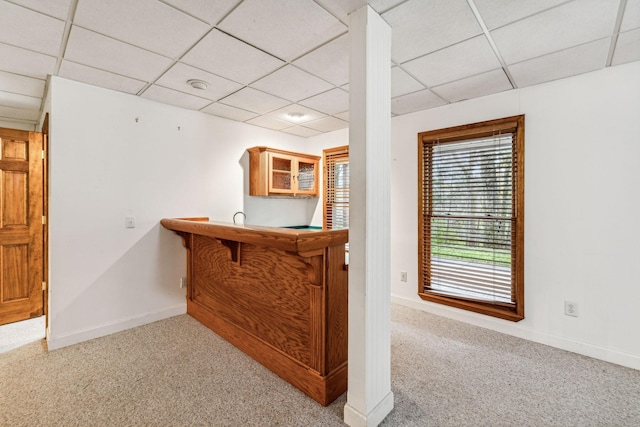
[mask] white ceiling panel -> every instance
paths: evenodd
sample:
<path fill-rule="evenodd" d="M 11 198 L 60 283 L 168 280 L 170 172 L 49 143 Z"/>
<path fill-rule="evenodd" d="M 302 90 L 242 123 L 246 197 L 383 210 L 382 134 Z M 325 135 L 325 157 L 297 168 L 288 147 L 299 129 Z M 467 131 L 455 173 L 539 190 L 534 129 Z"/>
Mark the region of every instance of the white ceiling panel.
<path fill-rule="evenodd" d="M 334 116 L 346 121 L 349 121 L 350 113 L 349 111 L 346 111 L 338 114 L 334 114 Z"/>
<path fill-rule="evenodd" d="M 431 87 L 488 71 L 500 67 L 500 63 L 484 35 L 465 41 L 403 64 L 403 68 L 414 76 L 427 86 Z"/>
<path fill-rule="evenodd" d="M 337 86 L 347 83 L 349 79 L 349 38 L 347 33 L 322 46 L 293 62 L 297 66 L 330 82 Z"/>
<path fill-rule="evenodd" d="M 169 104 L 188 109 L 198 110 L 210 104 L 210 100 L 202 98 L 156 85 L 153 85 L 146 89 L 141 96 L 144 98 L 167 104 Z"/>
<path fill-rule="evenodd" d="M 445 102 L 429 90 L 425 89 L 425 90 L 420 91 L 398 97 L 391 100 L 391 110 L 393 114 L 400 115 L 436 107 L 445 104 Z"/>
<path fill-rule="evenodd" d="M 492 71 L 436 87 L 431 89 L 437 94 L 451 102 L 457 102 L 462 100 L 484 96 L 508 90 L 512 88 L 511 84 L 502 69 L 498 69 Z"/>
<path fill-rule="evenodd" d="M 45 87 L 45 80 L 38 79 L 0 71 L 0 90 L 13 93 L 42 98 Z"/>
<path fill-rule="evenodd" d="M 42 53 L 52 55 L 57 55 L 60 49 L 65 26 L 65 22 L 5 1 L 0 1 L 0 42 L 9 44 Z"/>
<path fill-rule="evenodd" d="M 330 89 L 334 87 L 329 83 L 292 65 L 287 65 L 250 85 L 255 88 L 295 102 L 312 96 Z"/>
<path fill-rule="evenodd" d="M 226 118 L 233 120 L 240 121 L 245 121 L 253 118 L 259 115 L 256 113 L 244 110 L 234 107 L 219 103 L 214 103 L 201 110 L 203 112 L 209 114 Z"/>
<path fill-rule="evenodd" d="M 281 130 L 284 132 L 303 137 L 307 138 L 321 134 L 321 132 L 308 128 L 301 126 L 294 126 Z"/>
<path fill-rule="evenodd" d="M 623 32 L 633 29 L 640 28 L 640 0 L 627 0 L 626 6 L 624 12 L 623 19 L 621 25 L 620 31 Z"/>
<path fill-rule="evenodd" d="M 65 59 L 115 73 L 146 81 L 151 81 L 161 74 L 171 63 L 170 59 L 82 28 L 74 26 L 71 31 L 65 55 Z"/>
<path fill-rule="evenodd" d="M 320 4 L 327 10 L 332 14 L 337 17 L 344 23 L 347 25 L 349 24 L 349 14 L 354 11 L 367 4 L 367 0 L 316 0 L 316 2 Z"/>
<path fill-rule="evenodd" d="M 242 0 L 167 0 L 163 0 L 167 3 L 211 25 L 215 25 Z"/>
<path fill-rule="evenodd" d="M 603 68 L 606 62 L 610 44 L 610 38 L 602 39 L 601 40 L 576 47 L 557 52 L 509 66 L 509 70 L 515 81 L 518 87 L 523 87 L 580 74 L 598 69 Z"/>
<path fill-rule="evenodd" d="M 59 19 L 65 20 L 69 13 L 69 7 L 71 3 L 71 0 L 12 0 L 13 3 L 19 4 L 31 9 Z"/>
<path fill-rule="evenodd" d="M 243 84 L 248 84 L 282 66 L 284 62 L 245 43 L 214 29 L 209 34 L 181 59 L 180 61 Z"/>
<path fill-rule="evenodd" d="M 291 124 L 301 124 L 324 117 L 325 117 L 325 114 L 298 104 L 292 104 L 282 108 L 281 108 L 266 115 L 268 116 L 283 121 L 289 122 Z M 298 113 L 304 116 L 296 118 L 290 116 L 289 113 Z"/>
<path fill-rule="evenodd" d="M 387 11 L 393 7 L 395 7 L 406 0 L 369 0 L 369 5 L 380 14 Z"/>
<path fill-rule="evenodd" d="M 156 83 L 162 86 L 170 88 L 197 96 L 215 101 L 236 91 L 242 88 L 243 85 L 207 72 L 201 70 L 182 63 L 176 63 L 173 67 L 164 74 Z M 207 89 L 195 89 L 186 82 L 191 79 L 195 79 L 205 81 L 208 85 Z"/>
<path fill-rule="evenodd" d="M 249 87 L 245 88 L 226 97 L 219 101 L 225 104 L 242 109 L 262 114 L 272 111 L 290 104 L 290 102 L 281 98 L 271 95 Z"/>
<path fill-rule="evenodd" d="M 56 63 L 56 58 L 48 55 L 41 54 L 20 48 L 0 43 L 0 58 L 4 58 L 0 63 L 0 70 L 46 80 L 48 74 L 54 74 Z"/>
<path fill-rule="evenodd" d="M 582 0 L 571 2 L 491 32 L 493 38 L 502 56 L 507 64 L 512 64 L 574 46 L 610 36 L 612 33 L 617 14 L 618 0 Z"/>
<path fill-rule="evenodd" d="M 336 18 L 313 1 L 289 0 L 245 0 L 218 25 L 220 29 L 282 59 L 290 61 L 308 52 L 329 40 L 347 31 L 347 27 Z"/>
<path fill-rule="evenodd" d="M 260 116 L 245 122 L 251 124 L 258 126 L 274 130 L 281 130 L 291 126 L 291 123 L 286 122 L 282 121 L 266 116 Z"/>
<path fill-rule="evenodd" d="M 78 3 L 78 7 L 75 14 L 74 24 L 154 52 L 173 58 L 180 56 L 211 27 L 208 25 L 156 0 L 138 0 L 134 1 L 126 0 L 83 0 Z"/>
<path fill-rule="evenodd" d="M 392 67 L 391 72 L 391 96 L 392 98 L 396 97 L 413 92 L 425 89 L 424 85 L 420 83 L 412 77 L 405 71 L 399 67 Z"/>
<path fill-rule="evenodd" d="M 10 107 L 24 109 L 33 109 L 37 110 L 41 107 L 42 98 L 18 94 L 10 92 L 0 91 L 0 105 L 7 107 Z"/>
<path fill-rule="evenodd" d="M 612 62 L 613 65 L 617 65 L 640 60 L 640 29 L 626 32 L 619 35 Z"/>
<path fill-rule="evenodd" d="M 569 0 L 511 0 L 507 1 L 501 0 L 473 0 L 486 26 L 490 29 L 494 29 L 551 8 L 567 2 Z"/>
<path fill-rule="evenodd" d="M 305 123 L 304 126 L 322 132 L 329 132 L 340 129 L 347 128 L 350 123 L 332 116 L 327 117 Z"/>
<path fill-rule="evenodd" d="M 37 121 L 40 115 L 39 109 L 23 109 L 4 106 L 0 105 L 0 117 L 4 118 L 15 119 L 23 120 L 32 122 Z"/>
<path fill-rule="evenodd" d="M 397 63 L 402 63 L 415 58 L 472 37 L 481 33 L 481 29 L 470 8 L 465 0 L 435 0 L 431 1 L 417 0 L 411 0 L 381 15 L 391 26 L 393 30 L 392 47 L 392 59 Z"/>
<path fill-rule="evenodd" d="M 109 89 L 131 94 L 137 94 L 146 84 L 146 82 L 123 76 L 69 61 L 64 60 L 61 65 L 58 75 L 65 78 Z"/>
<path fill-rule="evenodd" d="M 349 109 L 349 94 L 344 90 L 337 88 L 328 91 L 304 100 L 298 103 L 318 111 L 331 115 L 342 112 Z"/>

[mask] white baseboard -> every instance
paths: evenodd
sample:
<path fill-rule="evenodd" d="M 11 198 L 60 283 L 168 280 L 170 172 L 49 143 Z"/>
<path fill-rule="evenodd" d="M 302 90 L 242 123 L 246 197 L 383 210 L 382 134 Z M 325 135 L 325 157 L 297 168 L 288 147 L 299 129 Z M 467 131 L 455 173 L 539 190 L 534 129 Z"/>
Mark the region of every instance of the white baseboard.
<path fill-rule="evenodd" d="M 391 302 L 412 308 L 499 332 L 547 345 L 586 356 L 612 363 L 635 369 L 640 370 L 640 356 L 609 349 L 592 344 L 573 340 L 559 336 L 547 334 L 515 326 L 508 322 L 488 317 L 438 304 L 418 301 L 396 296 L 391 296 Z"/>
<path fill-rule="evenodd" d="M 392 392 L 389 392 L 368 414 L 364 414 L 359 411 L 348 403 L 344 406 L 344 423 L 351 427 L 374 427 L 379 425 L 392 410 L 394 406 L 394 396 Z"/>
<path fill-rule="evenodd" d="M 186 313 L 186 302 L 179 305 L 155 312 L 142 314 L 138 316 L 91 328 L 77 331 L 61 336 L 54 337 L 50 336 L 49 328 L 47 328 L 47 346 L 49 351 L 58 349 L 89 340 L 119 332 L 168 318 L 184 314 Z"/>

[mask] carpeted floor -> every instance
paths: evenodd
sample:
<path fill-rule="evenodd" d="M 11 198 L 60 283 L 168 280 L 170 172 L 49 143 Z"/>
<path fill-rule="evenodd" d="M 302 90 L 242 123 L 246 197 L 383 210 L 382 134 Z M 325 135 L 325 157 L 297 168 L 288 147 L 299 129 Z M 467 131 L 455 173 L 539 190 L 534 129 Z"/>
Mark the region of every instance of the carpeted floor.
<path fill-rule="evenodd" d="M 189 316 L 184 315 L 51 352 L 44 351 L 42 340 L 0 355 L 0 426 L 341 426 L 346 395 L 324 408 L 239 351 Z M 382 424 L 386 426 L 640 426 L 640 372 L 400 306 L 392 305 L 392 389 L 395 395 L 395 408 Z"/>

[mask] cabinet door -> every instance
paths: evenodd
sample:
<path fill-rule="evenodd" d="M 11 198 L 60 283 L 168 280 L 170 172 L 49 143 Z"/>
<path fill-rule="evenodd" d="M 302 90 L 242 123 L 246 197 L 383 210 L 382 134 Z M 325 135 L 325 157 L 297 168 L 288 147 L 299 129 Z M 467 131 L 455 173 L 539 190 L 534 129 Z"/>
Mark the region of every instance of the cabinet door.
<path fill-rule="evenodd" d="M 296 194 L 304 194 L 317 195 L 317 184 L 316 179 L 318 163 L 317 161 L 300 158 L 297 163 L 297 169 L 295 181 L 295 184 L 297 188 Z"/>
<path fill-rule="evenodd" d="M 276 193 L 289 194 L 295 192 L 294 180 L 295 172 L 295 158 L 291 156 L 280 154 L 269 153 L 269 193 Z"/>

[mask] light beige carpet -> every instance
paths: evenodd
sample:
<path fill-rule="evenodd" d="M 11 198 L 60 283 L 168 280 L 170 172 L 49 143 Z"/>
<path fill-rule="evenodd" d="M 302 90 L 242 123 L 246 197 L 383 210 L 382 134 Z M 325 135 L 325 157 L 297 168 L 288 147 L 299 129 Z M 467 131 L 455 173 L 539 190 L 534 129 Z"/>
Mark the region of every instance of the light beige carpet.
<path fill-rule="evenodd" d="M 324 408 L 239 351 L 189 316 L 183 315 L 48 353 L 43 350 L 43 340 L 0 355 L 0 426 L 341 426 L 346 395 Z M 640 426 L 640 372 L 399 306 L 392 305 L 392 388 L 395 395 L 395 409 L 382 424 L 389 426 Z"/>

